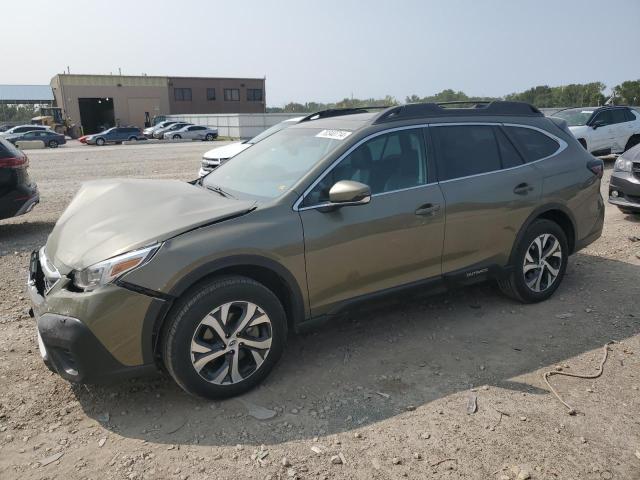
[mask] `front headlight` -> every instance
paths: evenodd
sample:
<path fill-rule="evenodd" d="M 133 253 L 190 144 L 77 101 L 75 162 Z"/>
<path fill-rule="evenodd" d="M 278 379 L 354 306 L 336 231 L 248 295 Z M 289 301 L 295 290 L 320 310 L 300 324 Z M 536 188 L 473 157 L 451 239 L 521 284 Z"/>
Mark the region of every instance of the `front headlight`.
<path fill-rule="evenodd" d="M 632 161 L 630 160 L 619 157 L 616 161 L 614 165 L 614 171 L 627 172 L 631 172 L 632 170 Z"/>
<path fill-rule="evenodd" d="M 160 244 L 152 246 L 126 253 L 95 264 L 82 270 L 73 272 L 72 277 L 74 286 L 85 291 L 91 291 L 98 287 L 112 282 L 126 273 L 136 268 L 141 266 L 150 260 L 159 248 Z"/>

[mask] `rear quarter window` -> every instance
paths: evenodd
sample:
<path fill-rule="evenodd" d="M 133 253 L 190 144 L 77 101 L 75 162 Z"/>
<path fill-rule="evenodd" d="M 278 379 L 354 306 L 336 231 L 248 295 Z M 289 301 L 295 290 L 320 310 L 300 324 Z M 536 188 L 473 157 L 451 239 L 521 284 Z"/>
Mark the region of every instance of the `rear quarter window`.
<path fill-rule="evenodd" d="M 553 155 L 560 147 L 559 143 L 550 137 L 536 130 L 529 128 L 506 126 L 505 130 L 509 136 L 520 149 L 528 162 L 535 161 Z"/>

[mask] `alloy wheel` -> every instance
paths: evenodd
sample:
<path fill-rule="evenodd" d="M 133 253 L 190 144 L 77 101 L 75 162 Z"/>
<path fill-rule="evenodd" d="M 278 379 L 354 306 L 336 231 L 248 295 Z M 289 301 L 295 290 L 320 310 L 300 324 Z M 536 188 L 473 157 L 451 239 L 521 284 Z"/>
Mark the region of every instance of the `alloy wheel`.
<path fill-rule="evenodd" d="M 246 379 L 258 370 L 270 352 L 272 340 L 272 326 L 271 321 L 263 309 L 253 303 L 245 301 L 233 301 L 217 307 L 203 318 L 196 328 L 191 341 L 191 361 L 194 369 L 204 380 L 217 385 L 229 385 L 236 384 Z"/>
<path fill-rule="evenodd" d="M 561 244 L 555 236 L 551 234 L 542 234 L 535 238 L 531 243 L 527 250 L 523 263 L 523 271 L 525 282 L 530 289 L 535 292 L 543 292 L 553 285 L 559 275 L 563 260 Z"/>

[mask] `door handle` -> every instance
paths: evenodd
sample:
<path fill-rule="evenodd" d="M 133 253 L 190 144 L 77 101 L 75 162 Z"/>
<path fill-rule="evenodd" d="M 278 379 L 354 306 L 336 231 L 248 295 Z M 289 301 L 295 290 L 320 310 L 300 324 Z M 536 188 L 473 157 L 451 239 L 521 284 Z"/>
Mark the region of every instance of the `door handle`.
<path fill-rule="evenodd" d="M 440 204 L 436 204 L 428 203 L 423 205 L 422 205 L 415 210 L 415 214 L 421 216 L 434 216 L 440 209 Z"/>
<path fill-rule="evenodd" d="M 525 195 L 534 190 L 534 187 L 526 183 L 521 183 L 516 186 L 513 191 L 516 194 L 521 195 Z"/>

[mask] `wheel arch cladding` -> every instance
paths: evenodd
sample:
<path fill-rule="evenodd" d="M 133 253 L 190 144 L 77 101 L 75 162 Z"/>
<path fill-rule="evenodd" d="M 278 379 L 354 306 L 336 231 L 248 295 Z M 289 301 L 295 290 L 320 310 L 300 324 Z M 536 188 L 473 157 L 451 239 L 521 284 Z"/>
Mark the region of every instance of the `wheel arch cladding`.
<path fill-rule="evenodd" d="M 538 208 L 529 216 L 520 229 L 511 250 L 510 263 L 514 254 L 516 247 L 520 242 L 530 225 L 535 221 L 539 219 L 544 219 L 552 221 L 561 227 L 565 234 L 569 248 L 569 254 L 573 254 L 575 247 L 575 221 L 570 211 L 565 207 L 559 204 L 555 204 Z"/>
<path fill-rule="evenodd" d="M 258 256 L 238 256 L 229 257 L 203 265 L 194 270 L 178 281 L 168 294 L 175 298 L 179 298 L 193 287 L 212 278 L 230 275 L 238 275 L 253 279 L 271 290 L 281 302 L 287 317 L 287 325 L 290 330 L 295 331 L 297 325 L 303 321 L 305 317 L 304 299 L 301 290 L 294 277 L 287 269 L 275 261 L 270 259 Z M 161 332 L 172 308 L 167 308 L 163 315 L 155 319 L 153 329 L 152 337 L 145 340 L 153 343 L 153 351 L 157 353 Z"/>

